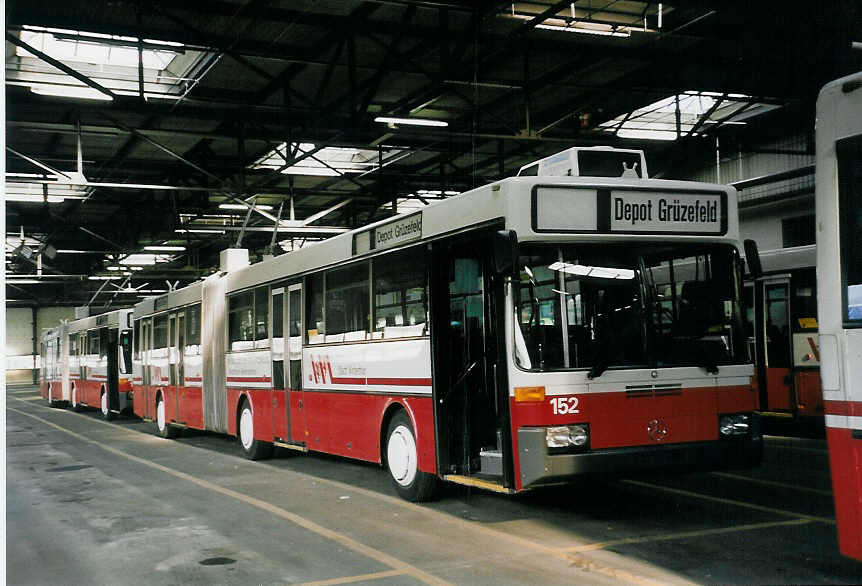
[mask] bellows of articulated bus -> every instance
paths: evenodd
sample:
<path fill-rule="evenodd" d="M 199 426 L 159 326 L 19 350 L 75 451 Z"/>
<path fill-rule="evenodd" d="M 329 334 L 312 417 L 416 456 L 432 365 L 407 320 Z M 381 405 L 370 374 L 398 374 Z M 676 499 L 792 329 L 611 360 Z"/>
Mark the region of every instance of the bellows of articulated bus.
<path fill-rule="evenodd" d="M 620 149 L 604 146 L 597 147 L 573 147 L 524 166 L 518 172 L 517 176 L 555 176 L 648 178 L 646 163 L 643 151 L 639 150 Z"/>

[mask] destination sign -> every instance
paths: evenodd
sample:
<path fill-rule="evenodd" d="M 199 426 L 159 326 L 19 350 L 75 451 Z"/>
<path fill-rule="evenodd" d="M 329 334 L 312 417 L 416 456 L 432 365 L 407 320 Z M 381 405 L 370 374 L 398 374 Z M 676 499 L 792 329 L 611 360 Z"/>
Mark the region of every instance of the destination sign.
<path fill-rule="evenodd" d="M 630 191 L 610 191 L 610 232 L 688 233 L 723 234 L 724 214 L 721 193 L 677 193 Z"/>
<path fill-rule="evenodd" d="M 557 186 L 534 186 L 533 193 L 533 229 L 539 232 L 587 233 L 688 234 L 711 235 L 726 234 L 728 224 L 726 194 L 720 191 L 675 191 L 644 189 L 623 189 Z"/>
<path fill-rule="evenodd" d="M 374 250 L 380 250 L 394 247 L 422 238 L 422 212 L 414 214 L 354 235 L 354 254 L 360 254 Z"/>

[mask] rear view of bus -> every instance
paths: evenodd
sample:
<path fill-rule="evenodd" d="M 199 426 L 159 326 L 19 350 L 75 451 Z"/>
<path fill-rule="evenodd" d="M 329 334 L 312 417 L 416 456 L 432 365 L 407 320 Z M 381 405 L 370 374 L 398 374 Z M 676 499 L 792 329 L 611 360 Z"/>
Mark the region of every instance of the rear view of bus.
<path fill-rule="evenodd" d="M 821 356 L 821 372 L 828 443 L 840 547 L 843 554 L 862 560 L 862 72 L 830 83 L 822 89 L 817 102 L 816 145 L 816 191 L 818 310 Z"/>
<path fill-rule="evenodd" d="M 511 345 L 509 376 L 513 450 L 517 489 L 557 481 L 581 473 L 616 474 L 667 467 L 704 468 L 751 466 L 760 462 L 762 443 L 751 382 L 753 367 L 748 363 L 740 302 L 742 269 L 738 247 L 736 192 L 729 186 L 648 179 L 641 152 L 603 149 L 571 149 L 522 169 L 523 178 L 505 188 L 525 193 L 511 202 L 521 210 L 506 216 L 508 225 L 518 236 L 518 265 L 508 297 L 507 335 Z"/>

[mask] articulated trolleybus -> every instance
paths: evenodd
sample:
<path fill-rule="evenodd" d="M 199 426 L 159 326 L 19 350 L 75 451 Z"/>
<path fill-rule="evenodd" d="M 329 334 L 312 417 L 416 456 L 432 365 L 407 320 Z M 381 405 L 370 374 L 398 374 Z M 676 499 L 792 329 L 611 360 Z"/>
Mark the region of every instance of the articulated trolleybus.
<path fill-rule="evenodd" d="M 78 410 L 84 407 L 100 408 L 105 419 L 110 420 L 120 413 L 131 408 L 131 347 L 132 337 L 130 309 L 123 309 L 62 323 L 56 327 L 43 330 L 42 341 L 42 370 L 41 394 L 52 405 L 58 404 L 69 405 Z"/>
<path fill-rule="evenodd" d="M 223 250 L 221 271 L 192 286 L 140 302 L 134 309 L 134 409 L 139 416 L 155 419 L 160 433 L 169 437 L 185 426 L 237 435 L 247 458 L 268 457 L 274 445 L 302 451 L 318 451 L 385 464 L 400 495 L 411 500 L 430 499 L 438 479 L 509 493 L 568 480 L 581 473 L 619 473 L 668 466 L 746 466 L 758 463 L 762 447 L 740 310 L 741 276 L 735 190 L 726 186 L 648 179 L 641 152 L 575 148 L 562 155 L 572 162 L 566 173 L 513 177 L 252 266 L 244 250 Z"/>
<path fill-rule="evenodd" d="M 862 72 L 827 84 L 821 91 L 817 103 L 816 142 L 816 196 L 818 308 L 823 396 L 840 549 L 843 554 L 862 561 Z"/>

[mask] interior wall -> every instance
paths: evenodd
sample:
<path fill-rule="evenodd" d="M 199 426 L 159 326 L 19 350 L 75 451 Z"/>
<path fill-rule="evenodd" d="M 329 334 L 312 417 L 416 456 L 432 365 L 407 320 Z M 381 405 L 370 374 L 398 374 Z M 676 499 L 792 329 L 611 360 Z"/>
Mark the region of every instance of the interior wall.
<path fill-rule="evenodd" d="M 5 350 L 7 365 L 6 376 L 7 384 L 33 384 L 34 370 L 38 370 L 39 353 L 39 341 L 42 329 L 55 326 L 63 319 L 69 320 L 74 319 L 74 308 L 68 307 L 49 307 L 37 308 L 35 313 L 36 325 L 36 343 L 34 356 L 34 337 L 33 325 L 34 313 L 32 308 L 6 308 L 7 345 Z"/>

